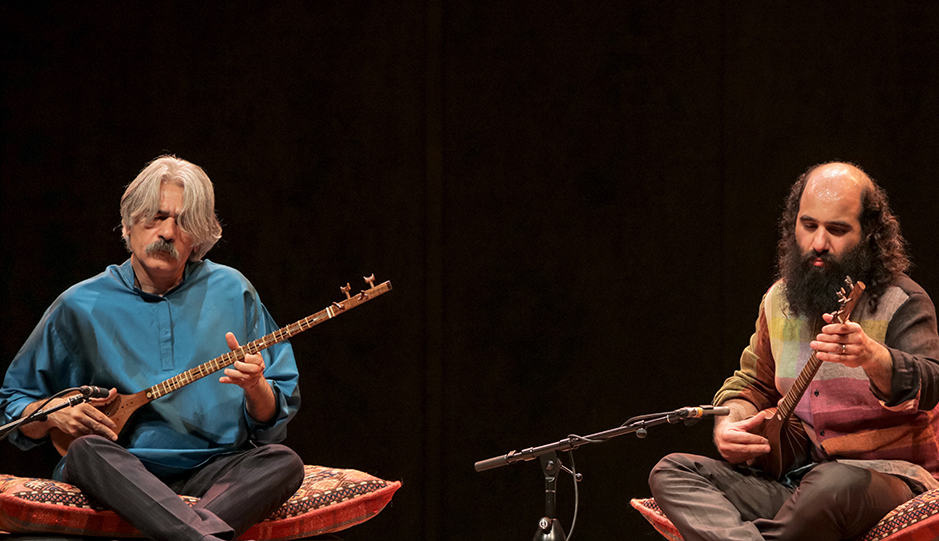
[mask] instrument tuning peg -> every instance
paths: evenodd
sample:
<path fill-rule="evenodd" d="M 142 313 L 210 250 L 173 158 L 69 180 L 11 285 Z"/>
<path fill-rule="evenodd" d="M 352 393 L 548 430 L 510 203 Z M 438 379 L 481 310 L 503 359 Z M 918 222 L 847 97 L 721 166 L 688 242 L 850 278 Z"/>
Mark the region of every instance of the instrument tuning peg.
<path fill-rule="evenodd" d="M 374 287 L 373 281 L 374 283 L 375 277 L 373 273 L 372 275 L 363 278 L 367 284 L 368 284 L 370 289 Z"/>
<path fill-rule="evenodd" d="M 344 287 L 340 287 L 341 291 L 345 294 L 347 299 L 351 298 L 350 294 L 351 288 L 350 284 L 347 283 Z"/>

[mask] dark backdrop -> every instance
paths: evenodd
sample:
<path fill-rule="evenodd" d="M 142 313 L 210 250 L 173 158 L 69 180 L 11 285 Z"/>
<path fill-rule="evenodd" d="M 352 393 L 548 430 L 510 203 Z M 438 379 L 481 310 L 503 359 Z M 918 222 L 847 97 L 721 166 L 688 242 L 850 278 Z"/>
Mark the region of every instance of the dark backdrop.
<path fill-rule="evenodd" d="M 801 9 L 782 3 L 720 2 L 394 1 L 77 3 L 32 1 L 0 4 L 0 174 L 2 178 L 2 362 L 7 365 L 47 307 L 63 289 L 128 257 L 119 237 L 118 201 L 124 187 L 151 158 L 169 151 L 203 166 L 215 183 L 224 237 L 208 258 L 243 270 L 281 325 L 300 319 L 341 298 L 339 286 L 371 273 L 394 284 L 392 293 L 293 339 L 300 366 L 304 403 L 287 439 L 307 463 L 355 468 L 404 483 L 391 505 L 373 520 L 346 532 L 346 539 L 515 540 L 531 538 L 544 506 L 543 477 L 536 461 L 477 473 L 473 462 L 519 449 L 613 428 L 634 415 L 705 403 L 733 368 L 751 332 L 761 294 L 773 282 L 776 221 L 789 184 L 809 165 L 830 159 L 855 160 L 886 187 L 911 245 L 915 277 L 929 292 L 939 291 L 935 222 L 939 67 L 939 4 L 833 2 Z M 575 540 L 655 538 L 627 500 L 648 494 L 646 474 L 660 456 L 678 450 L 712 454 L 709 423 L 655 427 L 645 440 L 630 435 L 574 452 L 582 474 Z M 50 451 L 23 453 L 3 442 L 0 457 L 11 473 L 43 476 L 56 458 Z M 565 476 L 559 484 L 559 518 L 570 530 L 574 504 L 573 483 Z"/>

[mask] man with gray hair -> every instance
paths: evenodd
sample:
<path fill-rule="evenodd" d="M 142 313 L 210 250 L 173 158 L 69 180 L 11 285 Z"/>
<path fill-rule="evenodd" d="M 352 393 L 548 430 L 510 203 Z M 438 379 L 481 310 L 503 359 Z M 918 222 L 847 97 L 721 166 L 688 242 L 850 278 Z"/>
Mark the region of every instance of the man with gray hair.
<path fill-rule="evenodd" d="M 222 235 L 215 212 L 213 185 L 201 167 L 173 156 L 161 156 L 147 165 L 126 189 L 121 201 L 122 234 L 130 259 L 68 289 L 52 304 L 9 367 L 0 392 L 0 404 L 7 423 L 24 417 L 41 408 L 48 410 L 66 399 L 45 400 L 63 389 L 92 385 L 108 389 L 108 396 L 50 413 L 45 420 L 21 425 L 9 438 L 16 445 L 27 450 L 56 435 L 72 441 L 52 477 L 75 485 L 117 513 L 151 539 L 206 541 L 235 539 L 282 504 L 297 490 L 303 479 L 303 462 L 291 449 L 279 444 L 300 403 L 297 368 L 290 344 L 285 341 L 234 362 L 219 379 L 204 377 L 141 407 L 123 428 L 97 407 L 156 384 L 279 329 L 249 281 L 236 270 L 202 259 Z M 177 494 L 201 497 L 191 509 Z"/>

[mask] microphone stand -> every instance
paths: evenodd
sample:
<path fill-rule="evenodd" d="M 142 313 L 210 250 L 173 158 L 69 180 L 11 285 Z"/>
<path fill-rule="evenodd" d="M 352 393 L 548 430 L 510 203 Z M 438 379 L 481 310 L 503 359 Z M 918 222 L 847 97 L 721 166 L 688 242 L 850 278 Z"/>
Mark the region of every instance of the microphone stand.
<path fill-rule="evenodd" d="M 89 397 L 82 394 L 78 394 L 69 398 L 65 401 L 47 410 L 38 409 L 26 417 L 22 417 L 12 422 L 0 427 L 0 441 L 6 439 L 12 431 L 23 425 L 36 421 L 44 421 L 49 414 L 56 412 L 67 407 L 72 407 L 86 401 Z"/>
<path fill-rule="evenodd" d="M 556 501 L 556 486 L 557 474 L 562 468 L 556 451 L 551 451 L 543 454 L 540 458 L 543 473 L 545 477 L 546 507 L 545 516 L 539 520 L 538 527 L 533 541 L 566 541 L 566 536 L 559 520 L 555 519 Z"/>
<path fill-rule="evenodd" d="M 564 530 L 555 516 L 556 506 L 556 487 L 557 473 L 564 468 L 557 456 L 557 452 L 570 451 L 588 443 L 600 443 L 625 434 L 636 433 L 638 438 L 644 438 L 648 435 L 647 427 L 668 423 L 673 424 L 683 421 L 687 424 L 694 424 L 701 417 L 708 415 L 728 415 L 728 408 L 701 406 L 696 408 L 684 408 L 670 412 L 648 414 L 631 418 L 619 427 L 597 433 L 584 437 L 573 435 L 556 442 L 517 451 L 513 450 L 504 455 L 476 462 L 475 469 L 479 472 L 519 462 L 540 458 L 545 481 L 546 514 L 540 520 L 533 541 L 566 541 Z"/>

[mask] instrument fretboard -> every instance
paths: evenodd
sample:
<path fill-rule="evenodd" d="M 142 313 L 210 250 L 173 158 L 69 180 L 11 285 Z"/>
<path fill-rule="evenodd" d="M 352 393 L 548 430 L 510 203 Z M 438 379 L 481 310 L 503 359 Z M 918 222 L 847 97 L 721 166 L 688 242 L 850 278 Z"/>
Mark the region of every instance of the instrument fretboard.
<path fill-rule="evenodd" d="M 815 376 L 822 364 L 821 360 L 817 358 L 816 352 L 814 350 L 811 356 L 777 408 L 777 416 L 781 419 L 787 419 L 793 412 L 808 386 Z M 863 281 L 855 283 L 847 276 L 846 283 L 850 290 L 847 294 L 843 288 L 839 293 L 839 309 L 832 314 L 832 322 L 846 323 L 865 288 Z"/>
<path fill-rule="evenodd" d="M 346 300 L 333 304 L 314 314 L 275 331 L 263 337 L 243 345 L 239 348 L 204 363 L 155 385 L 146 390 L 146 398 L 150 401 L 161 397 L 233 364 L 249 354 L 254 354 L 296 335 L 363 303 L 392 289 L 390 280 L 369 289 L 352 296 L 348 292 L 348 286 L 342 289 L 347 295 Z"/>

